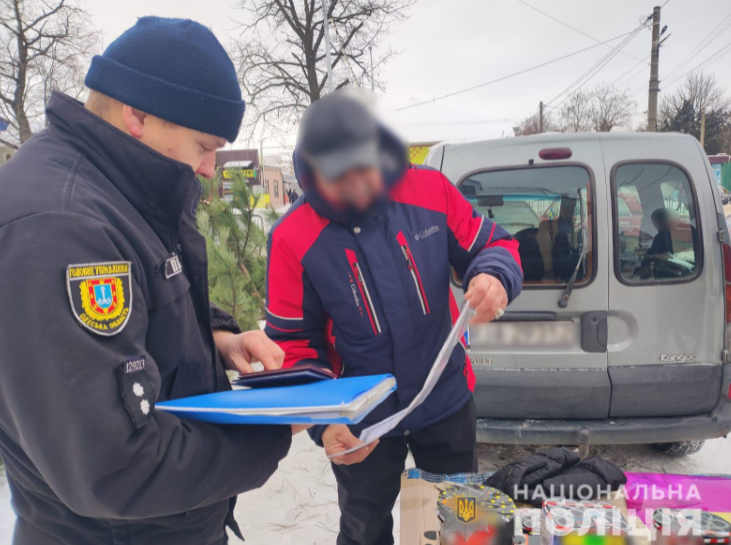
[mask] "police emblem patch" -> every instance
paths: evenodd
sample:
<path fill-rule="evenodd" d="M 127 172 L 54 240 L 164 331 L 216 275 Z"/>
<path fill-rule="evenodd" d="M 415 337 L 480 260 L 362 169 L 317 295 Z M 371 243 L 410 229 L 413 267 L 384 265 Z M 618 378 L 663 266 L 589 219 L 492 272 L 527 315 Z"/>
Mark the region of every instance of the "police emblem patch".
<path fill-rule="evenodd" d="M 67 288 L 72 312 L 82 326 L 100 335 L 113 336 L 120 332 L 126 325 L 132 310 L 131 269 L 131 262 L 105 262 L 92 264 L 68 265 L 66 274 Z"/>
<path fill-rule="evenodd" d="M 476 498 L 472 497 L 459 497 L 458 500 L 458 508 L 457 519 L 465 523 L 468 523 L 473 521 L 476 517 Z"/>

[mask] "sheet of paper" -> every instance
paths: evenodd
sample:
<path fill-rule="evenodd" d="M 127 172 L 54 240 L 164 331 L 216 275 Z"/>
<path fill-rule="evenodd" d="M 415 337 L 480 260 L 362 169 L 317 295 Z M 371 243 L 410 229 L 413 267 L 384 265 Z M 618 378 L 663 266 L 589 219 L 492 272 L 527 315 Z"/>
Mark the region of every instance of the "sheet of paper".
<path fill-rule="evenodd" d="M 372 425 L 362 431 L 359 438 L 364 443 L 346 451 L 332 455 L 328 458 L 340 456 L 356 451 L 372 443 L 395 428 L 403 419 L 421 404 L 433 390 L 448 362 L 454 348 L 468 328 L 469 320 L 475 315 L 474 311 L 466 300 L 462 306 L 458 320 L 454 324 L 437 357 L 426 379 L 422 389 L 407 407 L 382 421 Z"/>

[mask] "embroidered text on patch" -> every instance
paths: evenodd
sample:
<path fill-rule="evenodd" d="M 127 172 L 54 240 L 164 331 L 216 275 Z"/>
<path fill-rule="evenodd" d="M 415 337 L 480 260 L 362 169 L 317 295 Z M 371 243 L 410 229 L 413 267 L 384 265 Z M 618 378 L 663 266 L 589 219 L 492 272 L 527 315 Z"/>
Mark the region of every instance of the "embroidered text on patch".
<path fill-rule="evenodd" d="M 84 327 L 100 335 L 111 336 L 120 332 L 128 321 L 132 308 L 131 275 L 131 262 L 107 262 L 78 265 L 68 265 L 67 270 L 67 289 L 73 314 Z"/>

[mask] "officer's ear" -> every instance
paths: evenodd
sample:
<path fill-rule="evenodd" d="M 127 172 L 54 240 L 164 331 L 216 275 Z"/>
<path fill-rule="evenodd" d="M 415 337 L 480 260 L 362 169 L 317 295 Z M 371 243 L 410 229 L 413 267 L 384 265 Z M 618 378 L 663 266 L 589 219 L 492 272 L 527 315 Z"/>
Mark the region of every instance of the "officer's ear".
<path fill-rule="evenodd" d="M 123 107 L 122 114 L 123 120 L 130 135 L 137 139 L 141 139 L 144 133 L 145 123 L 147 120 L 148 114 L 142 111 L 125 104 Z"/>

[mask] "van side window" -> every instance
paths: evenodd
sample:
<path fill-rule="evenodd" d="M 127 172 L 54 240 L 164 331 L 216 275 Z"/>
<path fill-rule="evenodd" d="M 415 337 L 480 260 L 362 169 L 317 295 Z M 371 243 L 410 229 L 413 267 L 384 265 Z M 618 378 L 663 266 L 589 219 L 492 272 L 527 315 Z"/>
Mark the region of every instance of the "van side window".
<path fill-rule="evenodd" d="M 576 286 L 586 284 L 591 278 L 594 270 L 593 231 L 594 211 L 591 176 L 585 167 L 572 166 L 538 166 L 472 173 L 459 184 L 460 190 L 476 210 L 505 228 L 519 243 L 519 250 L 526 286 L 558 287 L 566 284 L 576 270 Z"/>
<path fill-rule="evenodd" d="M 682 170 L 672 165 L 660 163 L 633 163 L 621 165 L 615 168 L 612 185 L 616 202 L 614 218 L 617 270 L 621 280 L 627 283 L 639 284 L 686 280 L 696 275 L 699 269 L 700 250 L 699 245 L 697 209 L 690 180 Z"/>

